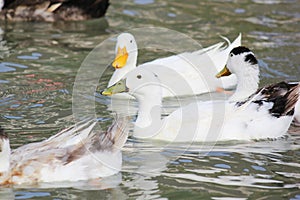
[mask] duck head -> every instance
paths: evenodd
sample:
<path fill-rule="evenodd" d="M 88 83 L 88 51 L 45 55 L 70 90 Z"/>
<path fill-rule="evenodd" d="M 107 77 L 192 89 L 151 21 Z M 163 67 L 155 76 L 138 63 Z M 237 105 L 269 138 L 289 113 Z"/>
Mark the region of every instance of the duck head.
<path fill-rule="evenodd" d="M 240 46 L 233 49 L 230 53 L 227 62 L 226 66 L 215 76 L 218 78 L 225 76 L 228 76 L 232 74 L 236 74 L 238 80 L 236 92 L 231 96 L 230 100 L 235 101 L 240 101 L 244 100 L 252 94 L 258 89 L 259 77 L 259 69 L 258 62 L 253 52 L 245 46 Z"/>
<path fill-rule="evenodd" d="M 159 94 L 161 97 L 161 87 L 160 82 L 157 76 L 152 72 L 144 68 L 136 68 L 128 73 L 125 77 L 113 85 L 107 88 L 103 91 L 101 93 L 102 95 L 109 96 L 119 93 L 127 92 L 135 97 L 139 100 L 140 99 L 151 98 L 151 96 L 155 96 L 155 98 L 159 98 Z"/>
<path fill-rule="evenodd" d="M 115 52 L 115 58 L 112 64 L 112 66 L 116 69 L 120 69 L 128 65 L 131 66 L 135 67 L 136 66 L 137 56 L 137 45 L 135 39 L 133 35 L 129 33 L 121 33 L 117 38 L 117 42 Z"/>
<path fill-rule="evenodd" d="M 223 70 L 219 72 L 216 76 L 218 78 L 231 75 L 233 73 L 239 75 L 244 74 L 246 70 L 247 71 L 251 70 L 252 68 L 253 73 L 258 71 L 259 73 L 258 62 L 254 54 L 246 47 L 240 46 L 235 48 L 231 51 L 226 65 L 223 69 Z"/>
<path fill-rule="evenodd" d="M 161 118 L 162 89 L 162 86 L 156 74 L 155 74 L 149 70 L 142 67 L 139 67 L 126 74 L 125 78 L 122 79 L 113 85 L 104 90 L 101 94 L 108 96 L 119 93 L 123 92 L 127 92 L 136 98 L 138 102 L 139 106 L 138 114 L 137 118 L 135 122 L 134 131 L 134 136 L 146 138 L 150 137 L 159 131 L 162 123 Z"/>

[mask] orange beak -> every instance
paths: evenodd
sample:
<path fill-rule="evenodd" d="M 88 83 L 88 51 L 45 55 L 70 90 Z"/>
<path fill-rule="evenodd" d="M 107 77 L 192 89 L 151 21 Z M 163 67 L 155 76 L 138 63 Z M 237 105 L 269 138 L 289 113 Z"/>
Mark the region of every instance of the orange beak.
<path fill-rule="evenodd" d="M 125 66 L 127 62 L 128 57 L 128 53 L 126 49 L 126 47 L 120 48 L 119 46 L 118 49 L 117 54 L 116 56 L 112 64 L 112 65 L 115 69 L 119 69 Z"/>
<path fill-rule="evenodd" d="M 215 76 L 218 78 L 225 76 L 228 76 L 232 74 L 226 66 Z"/>

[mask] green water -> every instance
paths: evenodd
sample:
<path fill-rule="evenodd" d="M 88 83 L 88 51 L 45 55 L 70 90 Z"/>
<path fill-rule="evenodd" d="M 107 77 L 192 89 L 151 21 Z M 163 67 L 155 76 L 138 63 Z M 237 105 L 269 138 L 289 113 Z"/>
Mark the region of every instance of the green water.
<path fill-rule="evenodd" d="M 6 128 L 13 148 L 34 141 L 39 141 L 74 123 L 72 105 L 72 97 L 74 82 L 83 61 L 95 47 L 105 40 L 122 32 L 145 27 L 162 27 L 175 30 L 188 36 L 205 46 L 221 41 L 219 35 L 227 36 L 231 41 L 241 32 L 243 36 L 242 43 L 253 50 L 261 62 L 261 85 L 282 80 L 300 81 L 300 24 L 300 1 L 286 0 L 197 1 L 193 0 L 183 1 L 151 0 L 115 1 L 111 2 L 106 18 L 82 22 L 32 23 L 0 23 L 1 30 L 0 54 L 1 58 L 0 73 L 1 96 L 0 101 L 0 124 Z M 289 138 L 277 141 L 265 141 L 242 144 L 227 143 L 214 146 L 195 144 L 186 149 L 184 146 L 159 149 L 157 145 L 147 142 L 138 142 L 133 139 L 128 139 L 123 152 L 123 169 L 119 174 L 97 183 L 85 182 L 62 186 L 56 185 L 40 185 L 27 188 L 17 187 L 0 189 L 0 199 L 169 199 L 224 199 L 228 198 L 247 199 L 300 199 L 300 150 L 300 128 L 291 127 Z M 100 60 L 96 60 L 99 70 L 104 72 L 100 80 L 105 85 L 113 69 L 107 68 L 114 51 L 114 40 L 109 39 L 108 47 L 99 51 Z M 112 118 L 107 108 L 108 100 L 104 98 L 96 102 L 97 114 L 104 128 L 108 128 Z M 159 57 L 172 54 L 170 52 L 141 49 L 138 60 L 139 63 Z M 177 102 L 170 100 L 165 105 L 176 107 Z"/>

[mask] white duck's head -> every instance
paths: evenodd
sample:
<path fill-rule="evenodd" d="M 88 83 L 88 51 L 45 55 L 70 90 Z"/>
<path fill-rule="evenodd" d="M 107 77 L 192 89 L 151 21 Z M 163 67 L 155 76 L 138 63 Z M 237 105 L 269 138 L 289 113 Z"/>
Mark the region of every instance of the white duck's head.
<path fill-rule="evenodd" d="M 117 38 L 117 42 L 115 50 L 115 58 L 112 64 L 112 66 L 116 69 L 120 69 L 126 66 L 135 67 L 136 67 L 138 48 L 137 50 L 137 45 L 135 39 L 133 35 L 129 33 L 121 33 Z"/>
<path fill-rule="evenodd" d="M 128 73 L 125 77 L 110 87 L 109 87 L 103 91 L 102 92 L 103 95 L 110 96 L 114 94 L 125 92 L 127 92 L 137 98 L 137 100 L 150 99 L 152 99 L 151 96 L 155 96 L 155 98 L 158 98 L 159 94 L 161 97 L 161 87 L 160 82 L 157 76 L 152 72 L 144 68 L 136 68 Z"/>
<path fill-rule="evenodd" d="M 252 51 L 251 51 L 246 47 L 240 46 L 231 50 L 227 63 L 223 70 L 216 75 L 217 78 L 234 74 L 236 75 L 238 80 L 237 84 L 237 88 L 234 94 L 230 98 L 231 101 L 243 101 L 251 95 L 258 89 L 259 79 L 259 69 L 258 62 Z"/>
<path fill-rule="evenodd" d="M 162 87 L 158 78 L 154 73 L 144 68 L 136 68 L 128 73 L 125 77 L 113 85 L 101 92 L 102 95 L 110 96 L 118 93 L 127 92 L 136 98 L 139 103 L 139 107 L 138 116 L 135 123 L 135 130 L 134 132 L 143 132 L 143 134 L 148 135 L 146 129 L 154 134 L 161 126 L 161 114 L 162 92 Z M 139 137 L 145 137 L 140 135 Z M 136 130 L 141 130 L 137 131 Z"/>

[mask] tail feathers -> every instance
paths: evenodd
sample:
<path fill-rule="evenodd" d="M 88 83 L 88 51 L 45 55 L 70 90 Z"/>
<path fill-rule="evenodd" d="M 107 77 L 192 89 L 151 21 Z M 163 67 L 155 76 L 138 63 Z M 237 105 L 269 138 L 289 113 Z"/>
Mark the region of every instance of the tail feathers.
<path fill-rule="evenodd" d="M 213 51 L 216 51 L 220 49 L 224 44 L 224 42 L 220 42 L 218 43 L 205 48 L 201 49 L 192 53 L 195 55 L 199 55 L 198 56 L 203 54 L 206 53 Z"/>
<path fill-rule="evenodd" d="M 242 35 L 243 34 L 239 33 L 238 37 L 231 43 L 228 38 L 227 38 L 223 36 L 219 36 L 227 42 L 227 46 L 226 46 L 219 50 L 221 51 L 225 51 L 229 56 L 229 53 L 232 49 L 236 47 L 241 46 L 241 43 Z"/>
<path fill-rule="evenodd" d="M 288 95 L 287 98 L 287 103 L 285 107 L 285 109 L 283 113 L 283 115 L 294 115 L 294 113 L 295 107 L 300 98 L 300 84 L 297 84 L 299 85 L 293 87 L 291 91 Z"/>
<path fill-rule="evenodd" d="M 242 34 L 240 33 L 236 39 L 231 43 L 228 39 L 229 38 L 227 38 L 223 36 L 219 36 L 221 37 L 225 40 L 227 41 L 227 46 L 226 46 L 219 50 L 221 51 L 225 53 L 226 53 L 227 57 L 228 56 L 231 50 L 236 47 L 241 46 L 241 44 Z"/>
<path fill-rule="evenodd" d="M 61 1 L 60 3 L 56 3 L 51 5 L 47 10 L 47 12 L 53 12 L 57 10 L 63 3 Z"/>
<path fill-rule="evenodd" d="M 236 47 L 241 46 L 241 34 L 239 34 L 239 35 L 231 44 L 228 40 L 228 45 L 219 49 L 218 50 L 218 51 L 210 53 L 209 51 L 208 54 L 215 67 L 217 70 L 218 71 L 222 70 L 226 64 L 231 50 Z"/>
<path fill-rule="evenodd" d="M 231 42 L 230 41 L 227 37 L 220 35 L 219 36 L 227 42 L 227 46 L 230 46 Z"/>
<path fill-rule="evenodd" d="M 224 50 L 228 49 L 229 51 L 229 52 L 234 48 L 242 45 L 241 44 L 242 35 L 243 34 L 239 33 L 238 37 L 231 43 L 229 39 L 226 37 L 221 35 L 219 36 L 227 42 L 227 46 L 226 46 L 219 50 Z"/>
<path fill-rule="evenodd" d="M 242 34 L 240 32 L 238 36 L 231 44 L 232 48 L 237 47 L 242 45 L 241 42 L 242 38 Z"/>
<path fill-rule="evenodd" d="M 292 83 L 292 84 L 284 82 L 281 82 L 274 84 L 264 87 L 260 89 L 254 94 L 247 99 L 247 100 L 242 102 L 238 102 L 239 109 L 243 109 L 247 107 L 249 105 L 253 103 L 255 103 L 261 106 L 264 105 L 264 102 L 271 103 L 271 108 L 269 108 L 269 113 L 273 116 L 278 117 L 290 115 L 294 115 L 294 113 L 295 107 L 300 98 L 300 83 L 296 84 Z"/>
<path fill-rule="evenodd" d="M 219 36 L 227 42 L 227 45 L 224 46 L 224 42 L 220 42 L 216 44 L 200 50 L 194 52 L 191 54 L 198 56 L 205 54 L 207 54 L 207 56 L 211 58 L 211 59 L 217 67 L 218 68 L 222 69 L 225 65 L 226 64 L 229 53 L 232 49 L 236 47 L 241 46 L 241 36 L 242 38 L 241 32 L 236 39 L 231 43 L 228 38 L 227 38 L 223 36 Z"/>
<path fill-rule="evenodd" d="M 281 83 L 271 85 L 271 86 L 265 88 L 260 92 L 265 96 L 264 101 L 266 101 L 273 102 L 273 106 L 270 110 L 270 112 L 273 116 L 278 117 L 290 115 L 294 115 L 294 112 L 296 104 L 299 101 L 300 97 L 300 84 L 296 85 L 294 84 L 290 84 L 283 82 L 279 82 Z"/>

